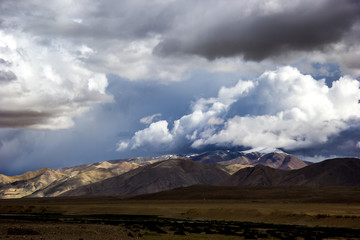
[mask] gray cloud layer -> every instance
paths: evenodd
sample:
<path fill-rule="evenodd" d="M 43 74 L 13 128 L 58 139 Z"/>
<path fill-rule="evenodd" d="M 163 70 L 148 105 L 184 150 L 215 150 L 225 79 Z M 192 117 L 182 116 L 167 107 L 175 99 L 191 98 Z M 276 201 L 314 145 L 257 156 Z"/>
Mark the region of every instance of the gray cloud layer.
<path fill-rule="evenodd" d="M 51 114 L 45 112 L 27 111 L 6 111 L 0 110 L 0 126 L 3 127 L 25 127 L 33 125 L 40 124 L 46 119 L 51 117 Z"/>
<path fill-rule="evenodd" d="M 272 56 L 277 56 L 292 50 L 303 50 L 307 51 L 311 50 L 322 49 L 328 45 L 337 42 L 341 40 L 345 33 L 349 31 L 353 25 L 359 18 L 360 6 L 359 2 L 349 0 L 340 2 L 335 0 L 317 2 L 299 1 L 296 5 L 289 9 L 285 7 L 279 11 L 264 13 L 255 8 L 248 16 L 244 16 L 244 11 L 235 11 L 218 21 L 212 21 L 223 9 L 219 9 L 208 16 L 202 17 L 197 21 L 185 28 L 181 35 L 169 36 L 156 47 L 155 53 L 162 55 L 181 54 L 196 54 L 211 59 L 243 55 L 245 59 L 259 61 Z"/>
<path fill-rule="evenodd" d="M 254 60 L 258 61 L 270 58 L 274 61 L 273 64 L 294 62 L 304 59 L 311 61 L 335 61 L 340 63 L 346 72 L 359 74 L 358 57 L 360 49 L 357 39 L 360 33 L 359 13 L 360 9 L 358 1 L 346 0 L 340 2 L 335 0 L 317 0 L 288 1 L 282 0 L 224 1 L 215 0 L 199 1 L 182 0 L 166 1 L 125 0 L 121 1 L 110 0 L 104 1 L 83 0 L 79 1 L 52 1 L 50 5 L 47 1 L 14 1 L 4 0 L 0 6 L 0 17 L 2 28 L 9 30 L 17 29 L 35 36 L 37 41 L 45 47 L 53 45 L 54 39 L 60 39 L 73 49 L 75 56 L 85 64 L 88 69 L 99 72 L 112 73 L 133 80 L 156 79 L 162 81 L 180 80 L 193 69 L 200 68 L 212 71 L 243 71 L 247 63 L 235 64 L 218 59 L 242 56 L 246 60 Z M 257 70 L 257 74 L 267 69 L 261 68 Z M 209 63 L 206 59 L 219 60 Z M 286 58 L 281 61 L 275 57 Z M 312 52 L 311 57 L 306 53 Z"/>
<path fill-rule="evenodd" d="M 82 114 L 95 104 L 110 101 L 111 97 L 106 94 L 107 82 L 105 74 L 110 73 L 132 80 L 180 81 L 197 69 L 212 72 L 236 72 L 253 71 L 259 73 L 265 70 L 263 65 L 259 64 L 254 65 L 231 57 L 242 56 L 247 60 L 261 60 L 278 56 L 285 56 L 283 62 L 308 61 L 308 66 L 313 61 L 338 61 L 342 68 L 355 68 L 355 75 L 360 72 L 357 61 L 360 51 L 360 47 L 356 39 L 360 32 L 359 16 L 360 6 L 359 1 L 345 0 L 340 2 L 335 0 L 303 1 L 266 0 L 243 1 L 165 1 L 161 0 L 150 2 L 144 0 L 106 1 L 83 0 L 79 1 L 17 1 L 5 0 L 0 2 L 0 82 L 2 86 L 0 98 L 0 109 L 3 113 L 18 112 L 20 116 L 29 112 L 29 119 L 39 120 L 39 124 L 26 125 L 24 121 L 14 117 L 14 127 L 44 128 L 49 129 L 67 128 L 73 126 L 73 118 Z M 279 60 L 273 60 L 266 68 L 274 69 Z M 9 127 L 11 121 L 3 120 L 1 127 Z M 220 123 L 219 119 L 211 119 L 212 123 Z M 290 55 L 294 51 L 302 52 L 297 55 Z M 9 114 L 3 116 L 2 119 L 10 119 Z M 206 59 L 217 59 L 209 63 Z M 39 114 L 38 118 L 34 118 L 33 114 Z"/>

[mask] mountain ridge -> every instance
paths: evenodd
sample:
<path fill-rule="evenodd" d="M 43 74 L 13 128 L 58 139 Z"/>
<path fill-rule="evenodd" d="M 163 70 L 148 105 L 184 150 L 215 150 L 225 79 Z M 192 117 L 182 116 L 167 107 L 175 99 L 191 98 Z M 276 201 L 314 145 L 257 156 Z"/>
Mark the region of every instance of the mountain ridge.
<path fill-rule="evenodd" d="M 29 179 L 26 179 L 12 182 L 2 186 L 0 186 L 0 198 L 19 198 L 27 196 L 38 190 L 46 187 L 50 184 L 63 176 L 63 174 L 51 169 L 43 168 L 36 171 L 29 173 L 29 171 L 25 177 L 29 177 Z"/>
<path fill-rule="evenodd" d="M 360 186 L 360 176 L 358 173 L 360 170 L 360 159 L 356 158 L 337 158 L 333 159 L 330 159 L 298 169 L 289 171 L 271 168 L 267 166 L 260 165 L 254 166 L 256 167 L 242 169 L 233 174 L 230 178 L 221 183 L 221 185 L 228 186 L 245 186 L 249 185 L 258 186 Z"/>
<path fill-rule="evenodd" d="M 166 155 L 155 158 L 139 158 L 112 160 L 62 168 L 54 170 L 44 168 L 21 175 L 13 176 L 0 175 L 0 198 L 43 197 L 100 195 L 135 195 L 159 192 L 181 187 L 186 187 L 199 184 L 225 186 L 326 186 L 330 185 L 339 186 L 359 186 L 360 179 L 357 175 L 357 171 L 360 171 L 360 159 L 336 159 L 310 164 L 282 151 L 265 152 L 235 152 L 220 150 L 187 156 L 173 155 Z"/>
<path fill-rule="evenodd" d="M 270 167 L 288 170 L 301 168 L 307 166 L 311 164 L 310 162 L 303 161 L 299 159 L 295 156 L 276 149 L 260 148 L 262 149 L 253 149 L 263 151 L 261 152 L 252 152 L 251 150 L 245 151 L 236 151 L 234 152 L 225 150 L 221 150 L 192 155 L 188 157 L 194 161 L 206 163 L 217 163 L 223 165 L 230 165 L 235 164 L 250 165 L 254 166 L 260 164 L 270 166 Z"/>
<path fill-rule="evenodd" d="M 159 162 L 132 170 L 116 177 L 110 178 L 101 182 L 88 185 L 65 193 L 59 196 L 81 196 L 82 194 L 91 195 L 134 195 L 162 191 L 178 187 L 183 187 L 201 183 L 202 184 L 216 184 L 220 179 L 224 179 L 229 176 L 219 165 L 206 164 L 197 162 L 184 158 L 182 159 L 172 159 Z"/>

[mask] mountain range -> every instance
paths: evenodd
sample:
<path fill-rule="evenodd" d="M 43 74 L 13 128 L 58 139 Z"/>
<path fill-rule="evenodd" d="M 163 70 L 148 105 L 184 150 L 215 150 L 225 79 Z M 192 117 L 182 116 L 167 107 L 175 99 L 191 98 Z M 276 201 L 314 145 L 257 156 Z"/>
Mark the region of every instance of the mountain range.
<path fill-rule="evenodd" d="M 276 169 L 263 165 L 259 165 L 252 167 L 239 170 L 219 185 L 228 186 L 360 186 L 360 177 L 359 173 L 360 167 L 360 159 L 354 158 L 337 158 L 323 161 L 323 162 L 313 164 L 303 168 L 289 171 L 280 169 Z"/>
<path fill-rule="evenodd" d="M 72 196 L 129 195 L 136 195 L 154 193 L 184 187 L 194 186 L 199 184 L 206 185 L 229 186 L 360 186 L 360 175 L 356 174 L 360 171 L 360 160 L 355 158 L 341 159 L 333 159 L 313 164 L 303 161 L 292 155 L 278 150 L 259 149 L 255 151 L 215 151 L 185 156 L 175 155 L 167 155 L 154 158 L 138 158 L 107 161 L 53 170 L 46 168 L 16 176 L 0 175 L 0 198 L 45 197 Z"/>

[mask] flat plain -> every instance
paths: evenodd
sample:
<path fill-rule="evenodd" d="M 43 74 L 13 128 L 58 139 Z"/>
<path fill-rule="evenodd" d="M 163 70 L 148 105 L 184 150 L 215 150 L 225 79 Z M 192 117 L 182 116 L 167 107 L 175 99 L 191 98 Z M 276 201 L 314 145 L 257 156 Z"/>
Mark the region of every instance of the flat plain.
<path fill-rule="evenodd" d="M 356 187 L 235 187 L 193 186 L 153 194 L 130 197 L 117 196 L 89 197 L 35 198 L 10 199 L 0 200 L 0 235 L 7 239 L 63 239 L 200 239 L 356 239 L 360 238 L 360 188 Z"/>

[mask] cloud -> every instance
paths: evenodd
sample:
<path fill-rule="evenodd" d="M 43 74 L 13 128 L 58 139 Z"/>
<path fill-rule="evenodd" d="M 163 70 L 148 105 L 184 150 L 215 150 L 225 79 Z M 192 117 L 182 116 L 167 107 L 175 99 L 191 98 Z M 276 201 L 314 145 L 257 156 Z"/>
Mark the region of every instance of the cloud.
<path fill-rule="evenodd" d="M 315 144 L 311 151 L 338 149 L 345 152 L 355 148 L 358 137 L 349 133 L 355 131 L 358 120 L 355 100 L 343 98 L 334 89 L 345 89 L 346 79 L 359 79 L 360 36 L 359 5 L 357 1 L 345 0 L 340 4 L 336 0 L 302 1 L 270 0 L 234 1 L 209 0 L 205 1 L 177 0 L 141 0 L 105 1 L 85 0 L 51 1 L 1 0 L 0 5 L 0 143 L 1 167 L 19 170 L 14 161 L 27 166 L 60 166 L 66 160 L 75 164 L 98 160 L 131 157 L 135 155 L 154 155 L 168 151 L 186 152 L 216 146 L 259 145 L 247 132 L 263 137 L 263 143 L 286 147 L 306 153 L 310 151 L 309 143 Z M 276 81 L 271 82 L 269 77 L 257 78 L 262 72 L 286 65 L 296 66 L 303 74 L 289 74 L 294 71 L 283 71 L 299 80 L 309 73 L 315 78 L 326 76 L 327 87 L 321 82 L 313 85 L 282 82 L 280 69 L 274 72 Z M 326 109 L 319 109 L 306 99 L 299 100 L 306 93 L 293 90 L 293 85 L 300 89 L 307 85 L 309 97 L 321 103 Z M 353 117 L 340 111 L 349 104 L 354 107 Z M 155 113 L 162 113 L 161 118 L 143 119 L 144 125 L 138 120 L 146 116 L 150 117 Z M 12 138 L 2 135 L 2 131 L 17 132 Z M 27 129 L 65 129 L 57 131 L 32 131 Z M 244 137 L 240 139 L 235 136 L 233 129 L 241 131 Z M 353 96 L 351 90 L 344 90 L 346 96 Z M 254 79 L 250 81 L 241 81 L 236 85 L 237 79 Z M 335 78 L 341 86 L 331 85 Z M 338 99 L 344 107 L 335 106 Z M 318 89 L 328 89 L 326 95 Z M 339 79 L 340 75 L 352 76 Z M 115 147 L 120 138 L 122 143 Z M 349 84 L 349 89 L 357 88 Z M 115 152 L 116 147 L 123 152 Z M 313 80 L 305 83 L 317 83 Z"/>
<path fill-rule="evenodd" d="M 217 98 L 200 99 L 192 105 L 192 114 L 186 115 L 175 121 L 171 130 L 164 127 L 169 124 L 165 121 L 152 123 L 149 128 L 136 132 L 133 138 L 129 141 L 127 146 L 117 150 L 123 150 L 129 148 L 133 149 L 150 143 L 147 137 L 149 133 L 166 136 L 167 141 L 160 140 L 161 145 L 166 143 L 169 150 L 190 146 L 195 149 L 210 145 L 225 146 L 264 147 L 282 148 L 292 150 L 314 146 L 326 143 L 328 139 L 354 126 L 360 122 L 360 107 L 359 102 L 360 96 L 359 81 L 345 76 L 333 82 L 331 87 L 327 86 L 324 79 L 317 81 L 310 76 L 301 74 L 295 67 L 283 67 L 273 71 L 267 71 L 252 81 L 246 81 L 240 80 L 235 86 L 228 88 L 220 88 Z M 156 145 L 157 138 L 152 138 L 151 144 Z M 158 123 L 162 128 L 154 128 Z M 215 121 L 216 124 L 208 124 Z"/>
<path fill-rule="evenodd" d="M 201 13 L 195 6 L 192 13 L 202 15 L 201 19 L 191 24 L 184 19 L 181 26 L 174 30 L 173 35 L 169 34 L 156 46 L 155 53 L 163 56 L 181 54 L 195 54 L 211 59 L 241 55 L 247 60 L 261 61 L 267 58 L 280 55 L 292 50 L 303 51 L 323 50 L 329 44 L 341 41 L 343 37 L 359 19 L 360 6 L 358 2 L 349 0 L 340 4 L 334 0 L 325 1 L 298 1 L 290 3 L 283 1 L 257 1 L 253 4 L 243 2 L 223 5 L 215 1 L 210 1 L 214 8 L 208 8 Z"/>
<path fill-rule="evenodd" d="M 128 141 L 121 141 L 118 145 L 118 150 L 123 151 L 127 149 L 135 149 L 140 146 L 148 144 L 155 145 L 160 145 L 164 148 L 174 148 L 179 144 L 183 144 L 187 141 L 192 141 L 200 136 L 198 135 L 210 134 L 214 130 L 211 126 L 220 124 L 222 121 L 231 104 L 235 102 L 240 97 L 245 94 L 255 85 L 250 81 L 239 81 L 237 85 L 231 88 L 222 87 L 220 90 L 217 98 L 212 98 L 206 99 L 202 98 L 196 101 L 196 102 L 192 107 L 192 113 L 184 116 L 174 122 L 171 132 L 167 127 L 169 123 L 165 120 L 153 123 L 148 128 L 136 132 L 134 136 Z M 151 141 L 148 139 L 151 135 Z"/>
<path fill-rule="evenodd" d="M 1 71 L 0 69 L 0 83 L 3 82 L 8 82 L 14 80 L 18 79 L 17 78 L 17 77 L 13 72 L 9 71 Z"/>
<path fill-rule="evenodd" d="M 0 126 L 3 127 L 15 128 L 17 127 L 32 126 L 37 125 L 43 122 L 47 119 L 52 117 L 50 113 L 33 111 L 26 110 L 20 111 L 1 111 L 0 109 Z"/>
<path fill-rule="evenodd" d="M 280 63 L 290 64 L 312 58 L 307 54 L 317 52 L 317 59 L 310 59 L 316 61 L 320 58 L 324 61 L 331 60 L 340 62 L 342 67 L 349 73 L 359 74 L 359 67 L 356 60 L 359 54 L 357 38 L 360 32 L 358 19 L 359 5 L 356 1 L 346 0 L 339 4 L 336 0 L 304 1 L 265 0 L 223 2 L 219 0 L 199 1 L 182 0 L 166 1 L 127 0 L 121 1 L 110 0 L 106 1 L 83 0 L 79 1 L 15 1 L 1 1 L 0 10 L 0 27 L 10 32 L 14 30 L 25 32 L 31 36 L 35 36 L 41 44 L 48 45 L 55 39 L 60 39 L 70 46 L 83 45 L 91 49 L 91 54 L 85 53 L 77 49 L 77 58 L 90 72 L 111 73 L 130 80 L 155 80 L 163 82 L 178 81 L 188 77 L 191 73 L 200 69 L 212 72 L 227 72 L 254 71 L 258 74 Z M 272 60 L 263 64 L 248 63 L 247 60 L 259 61 L 264 59 Z M 28 12 L 36 12 L 36 14 L 25 14 Z M 273 65 L 266 68 L 261 65 Z"/>
<path fill-rule="evenodd" d="M 176 61 L 163 60 L 153 56 L 152 51 L 159 41 L 159 36 L 168 30 L 177 14 L 173 9 L 169 9 L 170 2 L 162 1 L 155 1 L 151 2 L 141 0 L 137 1 L 128 0 L 122 1 L 96 1 L 92 0 L 70 1 L 52 1 L 51 3 L 41 0 L 36 2 L 24 1 L 2 1 L 0 7 L 0 17 L 1 27 L 9 31 L 16 29 L 37 37 L 45 46 L 55 39 L 61 39 L 69 45 L 76 45 L 80 43 L 92 49 L 92 54 L 86 57 L 82 56 L 81 51 L 78 51 L 78 60 L 82 61 L 88 69 L 97 72 L 118 74 L 119 76 L 133 80 L 144 79 L 155 79 L 163 81 L 170 81 L 179 80 L 181 75 L 186 72 L 188 64 L 181 63 L 175 64 Z M 30 11 L 37 14 L 24 14 Z"/>
<path fill-rule="evenodd" d="M 162 146 L 166 146 L 172 141 L 173 137 L 170 133 L 168 129 L 168 123 L 165 121 L 157 121 L 159 122 L 151 123 L 149 127 L 141 131 L 136 132 L 133 138 L 129 141 L 121 141 L 118 145 L 118 149 L 116 150 L 120 151 L 124 150 L 130 147 L 132 149 L 138 148 L 143 146 L 145 145 L 154 147 L 158 148 L 162 148 Z"/>
<path fill-rule="evenodd" d="M 211 117 L 208 121 L 207 123 L 210 125 L 220 125 L 224 123 L 224 120 L 220 118 L 215 117 Z"/>
<path fill-rule="evenodd" d="M 0 29 L 0 52 L 2 60 L 0 66 L 0 127 L 15 128 L 48 129 L 55 129 L 68 128 L 73 125 L 73 118 L 83 113 L 95 104 L 112 101 L 112 97 L 105 93 L 108 83 L 105 75 L 100 73 L 93 72 L 87 69 L 77 60 L 72 51 L 62 41 L 54 41 L 51 45 L 44 46 L 39 43 L 36 38 L 30 36 L 24 33 L 17 32 L 7 33 Z"/>
<path fill-rule="evenodd" d="M 154 115 L 144 117 L 140 119 L 140 123 L 147 124 L 151 124 L 155 118 L 159 117 L 163 114 L 160 113 L 156 113 L 158 114 L 152 114 Z"/>

